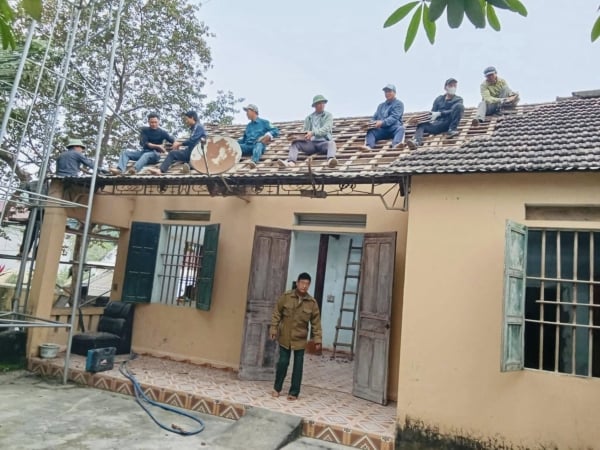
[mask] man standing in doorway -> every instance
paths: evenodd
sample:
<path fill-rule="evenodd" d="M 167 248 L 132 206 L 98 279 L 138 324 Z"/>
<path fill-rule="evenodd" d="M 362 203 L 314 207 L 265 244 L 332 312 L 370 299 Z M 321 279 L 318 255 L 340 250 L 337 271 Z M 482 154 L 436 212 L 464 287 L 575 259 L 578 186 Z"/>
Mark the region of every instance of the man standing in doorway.
<path fill-rule="evenodd" d="M 276 339 L 279 331 L 279 359 L 276 366 L 276 375 L 272 397 L 279 397 L 287 371 L 292 350 L 294 354 L 293 369 L 291 383 L 287 399 L 291 401 L 296 400 L 299 396 L 302 378 L 304 353 L 306 347 L 310 322 L 312 336 L 315 342 L 315 348 L 317 352 L 321 350 L 322 332 L 319 307 L 316 301 L 308 292 L 312 277 L 307 273 L 301 273 L 298 277 L 295 289 L 285 292 L 278 300 L 273 312 L 270 331 L 270 336 L 272 340 Z"/>

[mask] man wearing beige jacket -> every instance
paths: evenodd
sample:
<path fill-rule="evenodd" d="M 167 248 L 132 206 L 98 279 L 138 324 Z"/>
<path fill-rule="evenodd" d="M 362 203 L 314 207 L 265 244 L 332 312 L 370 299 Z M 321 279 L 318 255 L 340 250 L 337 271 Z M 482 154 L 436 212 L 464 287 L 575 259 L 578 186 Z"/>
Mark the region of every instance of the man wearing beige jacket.
<path fill-rule="evenodd" d="M 273 312 L 270 331 L 270 337 L 274 341 L 279 333 L 279 359 L 276 366 L 276 375 L 272 397 L 279 397 L 288 368 L 292 351 L 294 355 L 294 360 L 291 384 L 287 398 L 290 402 L 298 399 L 302 379 L 304 354 L 308 339 L 309 323 L 311 327 L 311 333 L 315 343 L 316 352 L 321 351 L 322 333 L 319 308 L 316 300 L 307 292 L 312 279 L 308 273 L 301 273 L 298 277 L 295 289 L 285 292 L 278 300 Z"/>

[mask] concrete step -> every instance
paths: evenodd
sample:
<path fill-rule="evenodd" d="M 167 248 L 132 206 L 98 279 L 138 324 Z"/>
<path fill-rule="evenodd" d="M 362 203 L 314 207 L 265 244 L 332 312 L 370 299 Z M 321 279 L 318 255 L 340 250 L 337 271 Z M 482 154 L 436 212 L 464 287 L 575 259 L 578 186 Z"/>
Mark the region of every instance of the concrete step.
<path fill-rule="evenodd" d="M 277 450 L 298 438 L 301 434 L 302 428 L 302 417 L 270 411 L 262 408 L 253 407 L 247 410 L 245 415 L 228 428 L 226 432 L 210 440 L 210 449 L 247 450 Z"/>

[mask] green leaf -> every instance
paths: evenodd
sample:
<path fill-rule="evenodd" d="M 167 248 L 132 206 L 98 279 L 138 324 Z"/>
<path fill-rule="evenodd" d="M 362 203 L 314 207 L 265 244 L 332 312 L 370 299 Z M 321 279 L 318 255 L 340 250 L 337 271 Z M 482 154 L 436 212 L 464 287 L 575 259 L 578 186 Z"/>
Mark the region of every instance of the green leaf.
<path fill-rule="evenodd" d="M 431 21 L 429 15 L 429 7 L 424 3 L 424 8 L 422 20 L 423 26 L 425 30 L 427 37 L 431 44 L 434 44 L 435 40 L 436 30 L 436 26 L 435 22 Z"/>
<path fill-rule="evenodd" d="M 409 3 L 408 3 L 399 8 L 390 15 L 384 24 L 384 28 L 386 28 L 396 24 L 397 23 L 407 16 L 410 11 L 420 2 L 418 1 L 414 1 Z"/>
<path fill-rule="evenodd" d="M 464 17 L 465 9 L 465 0 L 448 0 L 447 18 L 450 28 L 456 28 L 460 27 Z"/>
<path fill-rule="evenodd" d="M 486 7 L 487 14 L 487 18 L 488 22 L 492 28 L 496 31 L 500 31 L 501 27 L 501 25 L 494 8 L 491 4 L 488 3 Z"/>
<path fill-rule="evenodd" d="M 437 21 L 443 13 L 447 5 L 448 0 L 431 0 L 429 8 L 429 20 L 433 22 Z"/>
<path fill-rule="evenodd" d="M 521 0 L 505 0 L 509 6 L 509 9 L 525 17 L 529 14 L 526 8 L 520 1 Z"/>
<path fill-rule="evenodd" d="M 409 24 L 406 35 L 405 40 L 404 47 L 405 53 L 410 48 L 414 41 L 416 36 L 421 18 L 422 10 L 423 12 L 423 5 L 421 4 L 417 9 L 414 14 Z"/>
<path fill-rule="evenodd" d="M 470 22 L 477 28 L 485 28 L 486 23 L 486 19 L 485 10 L 482 4 L 479 0 L 464 0 L 466 14 Z"/>
<path fill-rule="evenodd" d="M 486 0 L 487 3 L 499 8 L 503 9 L 507 9 L 510 10 L 511 8 L 507 0 Z"/>
<path fill-rule="evenodd" d="M 40 21 L 42 17 L 42 0 L 22 0 L 21 4 L 23 8 L 31 17 L 37 21 Z"/>
<path fill-rule="evenodd" d="M 600 18 L 599 16 L 593 26 L 591 33 L 591 41 L 593 42 L 597 40 L 600 36 Z"/>

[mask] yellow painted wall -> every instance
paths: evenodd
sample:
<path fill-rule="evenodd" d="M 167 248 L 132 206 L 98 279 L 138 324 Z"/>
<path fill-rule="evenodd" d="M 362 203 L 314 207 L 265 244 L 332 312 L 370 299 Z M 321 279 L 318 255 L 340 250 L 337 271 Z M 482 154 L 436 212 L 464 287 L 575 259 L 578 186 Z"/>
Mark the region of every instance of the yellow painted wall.
<path fill-rule="evenodd" d="M 600 429 L 597 423 L 600 394 L 600 380 L 531 370 L 506 373 L 500 372 L 503 301 L 503 267 L 506 218 L 531 226 L 600 228 L 600 222 L 528 222 L 524 220 L 526 203 L 553 204 L 600 204 L 600 174 L 566 174 L 523 174 L 437 175 L 413 177 L 408 227 L 402 336 L 398 398 L 398 422 L 403 427 L 406 416 L 423 421 L 428 426 L 439 426 L 441 432 L 482 437 L 499 437 L 515 444 L 534 447 L 541 444 L 553 443 L 562 449 L 600 448 Z"/>
<path fill-rule="evenodd" d="M 388 395 L 392 400 L 396 398 L 400 344 L 401 307 L 403 286 L 405 236 L 407 216 L 405 212 L 387 210 L 378 197 L 330 197 L 326 199 L 314 199 L 294 197 L 250 197 L 249 204 L 238 198 L 184 196 L 180 197 L 145 196 L 129 197 L 98 195 L 95 202 L 93 222 L 112 224 L 135 221 L 185 224 L 190 222 L 169 222 L 164 219 L 164 210 L 200 210 L 211 211 L 211 222 L 194 222 L 198 225 L 221 223 L 213 299 L 210 311 L 201 311 L 188 307 L 154 304 L 143 304 L 136 306 L 133 340 L 134 351 L 238 369 L 240 358 L 250 265 L 255 225 L 310 231 L 363 233 L 397 231 L 397 248 L 390 355 Z M 368 215 L 366 228 L 321 228 L 299 227 L 294 225 L 294 212 L 351 213 Z M 116 266 L 112 298 L 119 299 L 122 287 L 129 233 L 126 229 L 121 236 Z"/>

